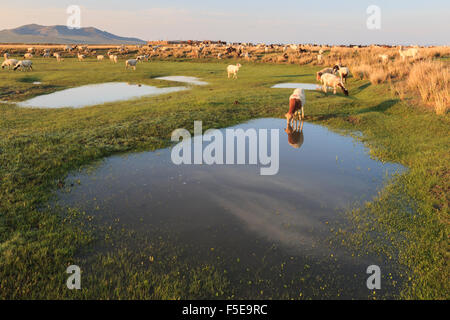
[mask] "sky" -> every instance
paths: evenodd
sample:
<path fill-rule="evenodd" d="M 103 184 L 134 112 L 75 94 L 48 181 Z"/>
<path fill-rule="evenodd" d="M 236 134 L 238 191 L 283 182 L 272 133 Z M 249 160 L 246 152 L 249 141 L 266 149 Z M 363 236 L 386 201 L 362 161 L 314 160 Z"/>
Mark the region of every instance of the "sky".
<path fill-rule="evenodd" d="M 69 16 L 66 11 L 70 5 L 78 5 L 81 9 L 81 27 L 95 27 L 121 36 L 136 37 L 146 40 L 221 40 L 230 42 L 277 43 L 359 44 L 450 45 L 450 0 L 343 0 L 339 1 L 333 0 L 306 1 L 302 0 L 219 0 L 94 0 L 21 0 L 19 11 L 16 2 L 7 2 L 1 5 L 0 16 L 0 30 L 13 28 L 26 24 L 34 23 L 44 25 L 65 25 Z M 366 23 L 370 15 L 366 11 L 371 4 L 380 7 L 380 29 L 369 30 Z"/>

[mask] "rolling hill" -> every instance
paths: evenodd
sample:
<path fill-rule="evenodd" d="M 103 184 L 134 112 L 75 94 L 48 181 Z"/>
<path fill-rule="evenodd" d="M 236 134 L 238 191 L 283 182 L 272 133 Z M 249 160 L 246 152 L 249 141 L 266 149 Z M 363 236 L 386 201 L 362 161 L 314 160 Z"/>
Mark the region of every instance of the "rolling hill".
<path fill-rule="evenodd" d="M 0 30 L 0 43 L 31 43 L 40 44 L 44 43 L 51 44 L 143 44 L 146 42 L 137 38 L 121 37 L 93 27 L 89 27 L 77 29 L 70 29 L 63 25 L 49 26 L 45 26 L 34 24 L 29 24 L 13 29 Z"/>

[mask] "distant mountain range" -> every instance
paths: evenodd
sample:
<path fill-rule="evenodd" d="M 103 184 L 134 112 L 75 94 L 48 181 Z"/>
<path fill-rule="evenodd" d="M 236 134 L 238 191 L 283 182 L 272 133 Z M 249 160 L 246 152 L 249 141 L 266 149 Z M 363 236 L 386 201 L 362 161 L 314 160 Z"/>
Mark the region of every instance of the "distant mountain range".
<path fill-rule="evenodd" d="M 137 38 L 121 37 L 93 27 L 89 27 L 77 29 L 70 29 L 65 26 L 60 25 L 52 26 L 45 26 L 34 24 L 29 24 L 13 29 L 0 30 L 0 43 L 31 43 L 64 44 L 143 44 L 147 42 Z"/>

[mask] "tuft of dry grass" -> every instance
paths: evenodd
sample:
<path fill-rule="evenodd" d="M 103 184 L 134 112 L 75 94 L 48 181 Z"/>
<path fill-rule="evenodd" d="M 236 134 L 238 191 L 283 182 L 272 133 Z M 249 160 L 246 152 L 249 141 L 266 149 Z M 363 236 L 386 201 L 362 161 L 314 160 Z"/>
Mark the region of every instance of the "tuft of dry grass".
<path fill-rule="evenodd" d="M 406 82 L 408 88 L 413 91 L 418 92 L 423 102 L 428 105 L 434 107 L 436 113 L 443 114 L 447 112 L 450 108 L 450 87 L 449 78 L 450 68 L 446 67 L 442 62 L 434 61 L 422 61 L 413 65 Z"/>

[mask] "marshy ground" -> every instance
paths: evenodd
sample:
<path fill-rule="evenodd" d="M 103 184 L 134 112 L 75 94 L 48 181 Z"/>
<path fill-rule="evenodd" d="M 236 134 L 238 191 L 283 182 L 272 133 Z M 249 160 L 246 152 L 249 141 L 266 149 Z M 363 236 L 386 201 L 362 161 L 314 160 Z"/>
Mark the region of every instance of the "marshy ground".
<path fill-rule="evenodd" d="M 243 64 L 238 80 L 226 80 L 226 62 L 153 61 L 139 64 L 136 71 L 125 71 L 124 65 L 90 59 L 82 62 L 67 58 L 62 63 L 34 58 L 33 73 L 5 71 L 0 73 L 0 101 L 22 101 L 38 95 L 90 84 L 110 82 L 126 82 L 163 87 L 180 85 L 155 78 L 167 76 L 193 76 L 207 82 L 207 86 L 194 86 L 189 90 L 77 109 L 31 109 L 0 102 L 0 285 L 2 298 L 144 298 L 155 299 L 206 298 L 339 298 L 343 291 L 338 280 L 334 281 L 332 266 L 327 261 L 319 273 L 302 269 L 299 276 L 290 270 L 310 266 L 307 260 L 298 261 L 278 247 L 269 253 L 273 262 L 279 257 L 279 265 L 272 264 L 253 273 L 267 253 L 263 238 L 256 237 L 248 246 L 255 249 L 254 256 L 240 256 L 224 263 L 221 249 L 215 246 L 198 256 L 192 255 L 192 244 L 183 242 L 170 226 L 155 227 L 144 234 L 127 227 L 119 219 L 103 223 L 92 213 L 75 208 L 52 206 L 57 193 L 76 186 L 77 180 L 66 180 L 67 175 L 108 156 L 132 152 L 154 150 L 169 146 L 171 132 L 177 128 L 193 129 L 194 120 L 203 120 L 203 129 L 227 127 L 258 118 L 280 118 L 286 111 L 290 89 L 271 89 L 273 85 L 286 82 L 315 83 L 315 72 L 321 67 L 249 63 Z M 338 241 L 356 255 L 375 255 L 398 266 L 394 275 L 386 275 L 386 281 L 398 285 L 393 295 L 367 292 L 367 298 L 448 298 L 448 267 L 445 259 L 448 228 L 449 117 L 410 106 L 395 95 L 388 84 L 372 85 L 369 81 L 349 78 L 349 97 L 314 91 L 307 91 L 306 121 L 325 126 L 337 133 L 350 136 L 370 147 L 370 155 L 379 161 L 397 163 L 407 167 L 406 171 L 391 179 L 370 202 L 350 208 L 343 215 L 346 220 L 345 226 L 330 226 L 331 241 Z M 77 292 L 68 291 L 65 284 L 67 265 L 90 262 L 84 271 L 82 290 Z M 304 281 L 318 285 L 298 291 Z M 235 285 L 236 275 L 242 275 L 242 284 Z M 279 274 L 282 281 L 273 281 L 273 274 Z M 352 297 L 347 290 L 344 297 Z"/>

